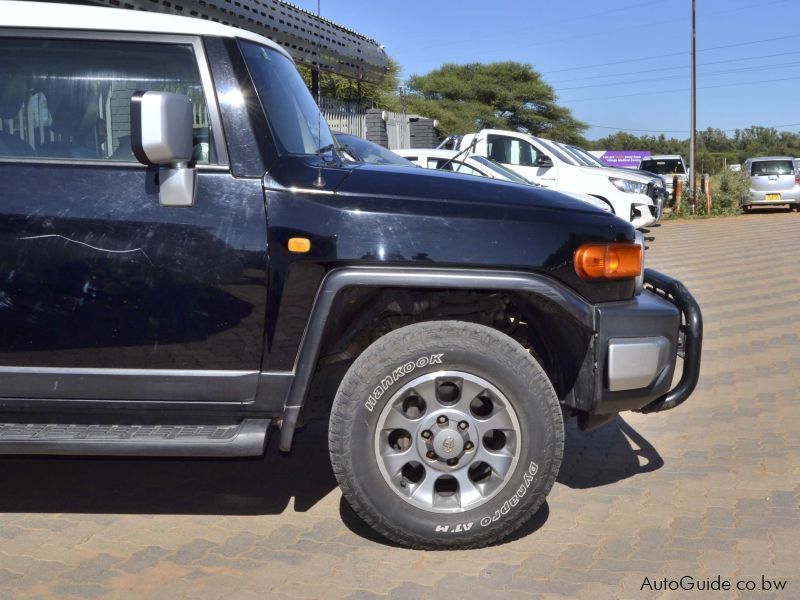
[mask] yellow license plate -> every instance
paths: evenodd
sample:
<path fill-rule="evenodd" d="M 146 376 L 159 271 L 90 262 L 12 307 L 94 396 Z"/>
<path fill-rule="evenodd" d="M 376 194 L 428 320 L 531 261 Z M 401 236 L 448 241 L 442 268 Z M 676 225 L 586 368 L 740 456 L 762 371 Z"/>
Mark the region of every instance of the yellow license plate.
<path fill-rule="evenodd" d="M 769 201 L 779 201 L 781 198 L 781 194 L 777 193 L 774 193 L 770 194 L 766 194 L 766 200 Z"/>

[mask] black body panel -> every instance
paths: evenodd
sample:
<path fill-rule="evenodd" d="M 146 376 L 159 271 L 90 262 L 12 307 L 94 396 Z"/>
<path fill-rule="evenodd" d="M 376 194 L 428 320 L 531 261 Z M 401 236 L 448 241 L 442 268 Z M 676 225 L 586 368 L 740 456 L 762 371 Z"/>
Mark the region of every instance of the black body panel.
<path fill-rule="evenodd" d="M 0 302 L 0 366 L 94 369 L 260 370 L 266 299 L 266 226 L 261 181 L 236 179 L 223 172 L 200 172 L 195 206 L 189 209 L 160 207 L 155 169 L 131 166 L 62 164 L 26 164 L 1 162 L 0 167 Z M 136 388 L 153 382 L 129 377 L 124 398 L 152 399 L 152 390 Z M 220 386 L 216 400 L 242 402 L 241 386 Z M 52 383 L 46 397 L 58 397 L 59 373 L 41 374 Z M 82 396 L 76 387 L 68 398 L 92 397 L 97 395 L 88 388 Z M 164 400 L 193 400 L 191 392 L 183 397 L 165 392 Z M 255 397 L 255 378 L 248 398 Z M 41 380 L 36 388 L 47 388 Z"/>
<path fill-rule="evenodd" d="M 334 267 L 367 266 L 427 267 L 522 270 L 547 276 L 566 285 L 591 302 L 629 299 L 634 293 L 634 280 L 589 284 L 576 276 L 571 258 L 580 243 L 592 241 L 633 241 L 634 231 L 628 223 L 555 192 L 468 176 L 426 170 L 384 166 L 323 165 L 324 188 L 315 189 L 312 182 L 317 175 L 314 159 L 282 159 L 278 169 L 266 178 L 271 267 L 268 342 L 263 367 L 266 371 L 292 369 L 304 330 L 298 323 L 306 321 L 321 278 Z M 304 255 L 290 254 L 286 248 L 287 239 L 296 235 L 311 239 L 311 251 Z"/>
<path fill-rule="evenodd" d="M 258 100 L 248 72 L 234 39 L 204 38 L 204 46 L 212 75 L 226 140 L 232 174 L 236 177 L 261 178 L 269 166 L 277 160 L 277 156 L 265 115 Z"/>

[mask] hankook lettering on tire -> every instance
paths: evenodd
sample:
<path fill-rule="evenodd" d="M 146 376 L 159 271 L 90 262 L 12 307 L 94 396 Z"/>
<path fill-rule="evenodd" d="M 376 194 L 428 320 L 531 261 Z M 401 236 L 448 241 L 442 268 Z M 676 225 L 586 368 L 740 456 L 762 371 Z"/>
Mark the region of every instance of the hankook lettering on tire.
<path fill-rule="evenodd" d="M 414 371 L 417 368 L 422 368 L 431 365 L 442 364 L 443 353 L 439 353 L 421 357 L 415 360 L 409 361 L 398 367 L 388 375 L 382 379 L 379 385 L 375 387 L 365 403 L 367 410 L 371 412 L 373 411 L 377 402 L 390 387 L 400 379 Z"/>

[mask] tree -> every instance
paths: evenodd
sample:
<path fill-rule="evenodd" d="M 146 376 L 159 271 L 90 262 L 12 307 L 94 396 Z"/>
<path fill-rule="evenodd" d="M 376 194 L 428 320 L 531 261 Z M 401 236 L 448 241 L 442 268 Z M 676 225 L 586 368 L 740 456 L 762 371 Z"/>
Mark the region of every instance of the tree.
<path fill-rule="evenodd" d="M 745 129 L 737 129 L 730 138 L 724 130 L 711 128 L 698 132 L 697 155 L 696 159 L 699 171 L 715 173 L 720 172 L 725 164 L 743 163 L 747 158 L 758 156 L 787 156 L 800 157 L 800 134 L 786 131 L 780 132 L 773 128 L 753 126 Z M 638 136 L 620 131 L 590 143 L 591 147 L 598 150 L 648 150 L 655 154 L 679 154 L 687 157 L 689 150 L 689 140 L 667 139 L 662 133 L 657 137 L 648 135 Z"/>
<path fill-rule="evenodd" d="M 369 83 L 343 77 L 335 74 L 324 72 L 320 73 L 320 89 L 322 98 L 357 102 L 362 105 L 370 107 L 392 110 L 399 110 L 400 104 L 397 92 L 399 84 L 398 75 L 401 69 L 400 65 L 389 57 L 389 66 L 386 74 L 382 82 L 378 84 Z M 311 88 L 312 69 L 306 65 L 298 64 L 297 68 L 305 81 L 307 86 Z"/>
<path fill-rule="evenodd" d="M 460 65 L 448 63 L 426 75 L 414 75 L 408 81 L 408 111 L 439 119 L 442 134 L 471 132 L 484 127 L 504 128 L 525 132 L 566 142 L 585 143 L 582 132 L 587 126 L 573 118 L 569 109 L 556 104 L 555 92 L 530 65 L 510 61 L 487 64 L 476 63 Z"/>

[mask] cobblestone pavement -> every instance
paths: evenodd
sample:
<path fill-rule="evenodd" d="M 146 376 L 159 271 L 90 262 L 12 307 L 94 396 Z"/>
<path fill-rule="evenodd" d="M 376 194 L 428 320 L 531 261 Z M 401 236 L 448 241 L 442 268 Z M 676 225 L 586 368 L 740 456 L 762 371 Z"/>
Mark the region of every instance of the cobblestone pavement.
<path fill-rule="evenodd" d="M 312 425 L 298 437 L 292 457 L 279 456 L 274 435 L 265 459 L 247 461 L 0 458 L 0 598 L 82 597 L 123 598 L 447 598 L 551 596 L 586 598 L 651 598 L 654 593 L 640 589 L 645 578 L 717 577 L 736 579 L 787 578 L 796 574 L 800 525 L 800 411 L 798 400 L 800 353 L 800 265 L 797 255 L 800 215 L 778 211 L 725 219 L 670 223 L 654 230 L 648 264 L 683 279 L 704 307 L 706 338 L 701 382 L 693 397 L 679 409 L 659 415 L 628 414 L 595 433 L 583 434 L 568 426 L 565 462 L 548 503 L 512 541 L 484 550 L 453 552 L 416 552 L 393 547 L 372 535 L 342 503 L 326 458 L 324 425 Z M 800 579 L 795 575 L 783 597 L 800 597 Z"/>

